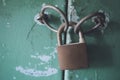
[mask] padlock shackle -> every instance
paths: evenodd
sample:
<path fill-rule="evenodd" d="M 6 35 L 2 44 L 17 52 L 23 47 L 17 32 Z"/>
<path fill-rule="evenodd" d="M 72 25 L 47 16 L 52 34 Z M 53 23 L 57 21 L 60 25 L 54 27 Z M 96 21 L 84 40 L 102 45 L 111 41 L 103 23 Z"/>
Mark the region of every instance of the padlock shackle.
<path fill-rule="evenodd" d="M 57 33 L 58 46 L 62 45 L 62 33 L 64 32 L 65 24 L 64 22 L 61 26 L 60 24 L 60 26 Z M 81 28 L 80 30 L 79 28 L 79 43 L 85 43 L 84 38 L 82 32 Z M 69 26 L 73 27 L 74 28 L 76 27 L 74 26 L 78 23 L 73 22 L 69 22 Z"/>

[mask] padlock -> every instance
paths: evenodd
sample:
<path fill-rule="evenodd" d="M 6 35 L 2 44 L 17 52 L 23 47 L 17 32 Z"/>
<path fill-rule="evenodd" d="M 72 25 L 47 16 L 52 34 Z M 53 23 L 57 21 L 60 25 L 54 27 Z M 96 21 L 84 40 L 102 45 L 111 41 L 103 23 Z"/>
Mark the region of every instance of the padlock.
<path fill-rule="evenodd" d="M 58 47 L 57 45 L 58 57 L 59 65 L 61 70 L 74 70 L 83 68 L 87 68 L 88 67 L 87 52 L 86 44 L 81 30 L 79 30 L 79 42 L 77 43 L 63 44 L 62 43 L 62 33 L 64 30 L 65 24 L 62 24 L 59 28 L 57 33 Z M 76 23 L 71 22 L 70 21 L 69 26 L 72 26 L 74 28 L 76 24 Z"/>

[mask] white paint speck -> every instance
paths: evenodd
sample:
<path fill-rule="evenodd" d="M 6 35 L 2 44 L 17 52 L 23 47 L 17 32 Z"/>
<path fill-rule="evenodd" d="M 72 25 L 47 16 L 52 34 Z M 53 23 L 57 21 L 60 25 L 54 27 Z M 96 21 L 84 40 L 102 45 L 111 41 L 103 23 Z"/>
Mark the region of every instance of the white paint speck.
<path fill-rule="evenodd" d="M 76 74 L 76 76 L 75 74 L 76 78 L 79 78 L 79 75 Z"/>
<path fill-rule="evenodd" d="M 27 75 L 36 77 L 45 76 L 50 76 L 55 74 L 59 71 L 55 68 L 49 68 L 42 71 L 43 70 L 38 70 L 31 68 L 24 68 L 21 66 L 17 66 L 16 69 L 16 71 L 20 71 L 19 72 L 24 74 Z"/>
<path fill-rule="evenodd" d="M 37 56 L 33 55 L 31 55 L 31 58 L 37 58 Z"/>
<path fill-rule="evenodd" d="M 48 67 L 45 67 L 45 69 L 48 69 Z"/>
<path fill-rule="evenodd" d="M 58 7 L 58 5 L 54 5 L 57 7 Z"/>
<path fill-rule="evenodd" d="M 39 13 L 35 15 L 34 20 L 36 23 L 40 25 L 45 25 L 43 24 L 38 20 L 40 16 L 40 14 Z"/>
<path fill-rule="evenodd" d="M 47 4 L 45 3 L 43 3 L 42 6 L 43 7 Z"/>
<path fill-rule="evenodd" d="M 43 55 L 42 56 L 38 56 L 39 59 L 44 62 L 47 62 L 51 60 L 51 56 Z"/>
<path fill-rule="evenodd" d="M 31 55 L 31 58 L 38 59 L 39 59 L 44 62 L 46 62 L 46 63 L 50 61 L 52 57 L 47 55 Z"/>
<path fill-rule="evenodd" d="M 17 77 L 13 76 L 13 80 L 16 80 L 16 78 Z"/>
<path fill-rule="evenodd" d="M 41 62 L 40 65 L 41 65 L 45 64 Z"/>
<path fill-rule="evenodd" d="M 44 49 L 50 49 L 52 47 L 44 47 Z"/>
<path fill-rule="evenodd" d="M 11 27 L 9 22 L 5 23 L 7 24 L 6 27 L 9 28 Z"/>

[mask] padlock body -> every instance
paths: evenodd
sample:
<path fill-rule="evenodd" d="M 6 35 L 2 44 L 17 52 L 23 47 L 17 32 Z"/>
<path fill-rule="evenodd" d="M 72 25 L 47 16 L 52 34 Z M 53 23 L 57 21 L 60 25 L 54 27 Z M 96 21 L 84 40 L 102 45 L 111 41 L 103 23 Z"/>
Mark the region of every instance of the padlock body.
<path fill-rule="evenodd" d="M 77 69 L 84 68 L 88 67 L 88 63 L 87 54 L 86 44 L 84 43 L 72 43 L 74 44 L 61 45 L 57 47 L 58 54 L 58 58 L 61 71 L 62 70 L 72 70 Z"/>

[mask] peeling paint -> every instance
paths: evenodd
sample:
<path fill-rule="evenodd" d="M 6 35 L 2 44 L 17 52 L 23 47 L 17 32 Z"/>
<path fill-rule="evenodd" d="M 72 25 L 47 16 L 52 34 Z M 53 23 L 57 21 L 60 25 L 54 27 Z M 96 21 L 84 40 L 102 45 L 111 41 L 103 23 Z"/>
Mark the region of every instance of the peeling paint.
<path fill-rule="evenodd" d="M 43 64 L 47 64 L 51 61 L 50 60 L 54 59 L 55 58 L 56 48 L 52 47 L 48 47 L 50 46 L 46 47 L 42 47 L 46 50 L 47 49 L 53 49 L 53 51 L 48 55 L 43 54 L 38 52 L 33 55 L 31 55 L 29 56 L 33 59 L 39 59 L 40 61 L 40 63 L 34 65 L 34 68 L 29 68 L 25 67 L 25 68 L 21 66 L 17 66 L 16 69 L 16 71 L 20 71 L 19 72 L 24 74 L 27 75 L 36 77 L 45 76 L 50 76 L 55 74 L 59 71 L 55 68 L 52 68 L 48 65 L 49 66 L 45 66 L 43 71 L 39 70 L 37 70 L 38 66 L 45 65 Z M 28 65 L 31 66 L 31 62 L 28 62 Z"/>
<path fill-rule="evenodd" d="M 68 13 L 67 11 L 68 15 L 68 21 L 78 22 L 79 16 L 77 14 L 76 10 L 72 4 L 72 2 L 75 0 L 68 0 Z M 64 74 L 65 78 L 63 79 L 68 80 L 72 80 L 72 74 L 69 73 L 73 73 L 71 72 L 73 71 L 65 70 L 65 76 Z M 66 42 L 67 44 L 71 43 L 72 40 L 69 32 L 71 29 L 69 26 L 67 33 L 67 38 Z"/>
<path fill-rule="evenodd" d="M 50 55 L 46 55 L 44 54 L 43 56 L 43 53 L 40 53 L 38 52 L 33 55 L 30 55 L 30 57 L 34 59 L 38 59 L 42 61 L 43 62 L 47 63 L 51 60 L 56 58 L 55 53 L 56 55 L 57 51 L 56 48 L 52 47 L 43 47 L 43 49 L 48 50 L 49 49 L 53 49 L 53 51 L 48 54 Z"/>
<path fill-rule="evenodd" d="M 48 68 L 42 71 L 43 70 L 37 70 L 33 68 L 24 68 L 21 66 L 17 66 L 16 69 L 16 71 L 20 71 L 19 72 L 29 76 L 39 77 L 44 76 L 50 76 L 55 74 L 59 71 L 55 68 Z"/>
<path fill-rule="evenodd" d="M 99 10 L 99 12 L 104 13 L 105 16 L 105 21 L 104 26 L 100 26 L 99 29 L 100 30 L 103 35 L 104 33 L 105 28 L 106 29 L 108 24 L 110 20 L 109 18 L 109 14 L 108 14 L 105 12 L 103 11 L 105 10 Z M 92 22 L 94 22 L 94 18 L 96 17 L 93 17 L 92 20 Z"/>
<path fill-rule="evenodd" d="M 37 24 L 41 25 L 45 25 L 43 24 L 38 20 L 40 17 L 39 13 L 37 13 L 34 18 L 34 20 Z"/>
<path fill-rule="evenodd" d="M 107 27 L 110 20 L 109 18 L 110 18 L 108 13 L 107 13 L 102 10 L 99 10 L 99 12 L 104 12 L 105 16 L 106 16 L 105 19 L 105 21 L 104 26 L 99 28 L 100 29 L 102 34 L 104 33 L 104 31 Z"/>
<path fill-rule="evenodd" d="M 35 55 L 31 55 L 31 58 L 38 59 L 39 59 L 44 62 L 47 62 L 51 60 L 51 56 L 45 55 L 38 55 L 40 56 Z"/>
<path fill-rule="evenodd" d="M 78 22 L 79 16 L 77 15 L 77 11 L 76 10 L 72 4 L 73 1 L 74 3 L 74 0 L 69 0 L 68 5 L 69 6 L 68 9 L 68 19 L 69 21 Z"/>

